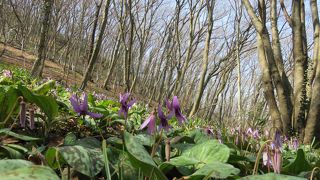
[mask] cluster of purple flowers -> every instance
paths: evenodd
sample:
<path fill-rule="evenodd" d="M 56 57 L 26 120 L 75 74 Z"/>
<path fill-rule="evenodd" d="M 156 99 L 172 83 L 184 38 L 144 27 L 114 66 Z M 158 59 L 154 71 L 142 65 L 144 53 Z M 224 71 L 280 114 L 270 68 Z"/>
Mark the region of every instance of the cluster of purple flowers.
<path fill-rule="evenodd" d="M 83 116 L 88 115 L 93 118 L 96 119 L 101 118 L 104 116 L 101 114 L 90 112 L 89 113 L 88 97 L 86 93 L 83 93 L 81 98 L 78 97 L 77 94 L 73 94 L 70 98 L 71 105 L 72 105 L 74 110 L 78 115 Z"/>
<path fill-rule="evenodd" d="M 176 117 L 180 125 L 184 123 L 187 120 L 185 116 L 183 115 L 182 114 L 179 101 L 177 97 L 178 96 L 174 96 L 172 101 L 166 100 L 166 107 L 169 113 L 167 114 L 169 115 L 165 115 L 160 104 L 159 103 L 157 111 L 158 113 L 158 118 L 160 119 L 159 124 L 159 129 L 169 130 L 171 127 L 168 122 L 168 120 L 169 120 L 174 116 Z M 144 129 L 144 128 L 148 127 L 148 128 L 147 132 L 151 134 L 155 133 L 157 129 L 156 124 L 157 116 L 156 118 L 155 111 L 157 110 L 154 110 L 150 115 L 144 122 L 141 126 L 140 129 Z"/>
<path fill-rule="evenodd" d="M 12 71 L 8 70 L 3 70 L 3 73 L 2 73 L 4 77 L 12 78 L 13 76 L 13 75 Z"/>
<path fill-rule="evenodd" d="M 107 98 L 107 96 L 105 94 L 101 93 L 99 93 L 93 92 L 93 95 L 97 100 L 101 101 L 102 100 L 106 100 Z"/>

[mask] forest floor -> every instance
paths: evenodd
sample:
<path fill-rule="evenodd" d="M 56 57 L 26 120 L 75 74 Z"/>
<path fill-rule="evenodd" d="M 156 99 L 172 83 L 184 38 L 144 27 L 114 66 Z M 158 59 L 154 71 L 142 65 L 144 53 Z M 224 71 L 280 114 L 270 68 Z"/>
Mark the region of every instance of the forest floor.
<path fill-rule="evenodd" d="M 7 46 L 9 45 L 4 46 L 4 44 L 0 42 L 0 63 L 5 64 L 12 65 L 26 69 L 29 71 L 31 71 L 34 62 L 36 58 L 36 55 L 30 53 L 25 51 L 23 52 L 18 48 L 11 46 Z M 43 79 L 48 77 L 52 79 L 56 80 L 69 87 L 74 85 L 78 87 L 81 85 L 82 75 L 69 69 L 69 75 L 67 76 L 65 75 L 63 66 L 55 62 L 49 60 L 45 60 L 45 66 L 43 72 Z M 98 93 L 103 93 L 109 98 L 114 100 L 118 99 L 119 93 L 124 93 L 123 87 L 114 87 L 107 90 L 101 88 L 96 84 L 90 81 L 86 90 L 94 91 Z M 141 101 L 145 101 L 147 100 L 140 95 L 134 94 L 137 99 Z M 4 47 L 5 49 L 4 53 L 3 53 Z"/>

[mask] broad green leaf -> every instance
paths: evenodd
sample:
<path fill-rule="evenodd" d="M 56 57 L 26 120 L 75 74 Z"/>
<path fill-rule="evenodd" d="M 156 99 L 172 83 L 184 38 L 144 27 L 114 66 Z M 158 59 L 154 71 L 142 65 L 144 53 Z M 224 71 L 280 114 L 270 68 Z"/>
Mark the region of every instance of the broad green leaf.
<path fill-rule="evenodd" d="M 44 166 L 38 166 L 34 165 L 32 166 L 22 167 L 17 169 L 8 171 L 0 172 L 0 174 L 1 180 L 16 180 L 20 179 L 27 180 L 44 180 L 42 179 L 51 180 L 59 180 L 59 178 L 53 170 L 48 167 Z"/>
<path fill-rule="evenodd" d="M 19 102 L 17 101 L 18 99 L 18 95 L 16 89 L 12 88 L 14 87 L 9 87 L 5 92 L 1 92 L 1 94 L 3 93 L 3 95 L 0 100 L 1 105 L 0 108 L 0 122 L 5 120 L 10 114 L 12 112 L 13 112 L 16 107 L 18 107 Z"/>
<path fill-rule="evenodd" d="M 48 81 L 33 89 L 33 90 L 36 94 L 43 95 L 47 94 L 53 87 L 54 89 L 55 83 L 55 81 L 54 80 L 50 80 Z"/>
<path fill-rule="evenodd" d="M 9 157 L 13 159 L 21 159 L 23 158 L 23 154 L 19 151 L 13 148 L 9 147 L 5 145 L 1 145 L 0 148 L 1 150 L 1 148 L 5 149 Z"/>
<path fill-rule="evenodd" d="M 195 145 L 194 147 L 188 149 L 184 152 L 183 152 L 181 156 L 176 157 L 170 160 L 170 164 L 174 165 L 175 166 L 196 165 L 196 168 L 200 168 L 205 164 L 207 164 L 215 161 L 226 162 L 227 162 L 230 153 L 230 149 L 226 146 L 220 143 L 216 140 L 210 140 L 203 143 Z"/>
<path fill-rule="evenodd" d="M 45 113 L 49 120 L 52 120 L 58 113 L 58 105 L 54 98 L 48 96 L 40 95 L 36 95 L 32 93 L 29 89 L 21 85 L 19 85 L 18 88 L 22 95 L 26 100 L 28 102 L 36 104 L 41 110 Z"/>
<path fill-rule="evenodd" d="M 124 136 L 125 144 L 127 150 L 129 154 L 131 163 L 133 164 L 135 168 L 140 169 L 144 174 L 146 176 L 150 177 L 150 179 L 155 179 L 160 180 L 167 179 L 166 177 L 160 170 L 155 163 L 151 157 L 145 149 L 134 136 L 127 132 L 124 132 Z"/>
<path fill-rule="evenodd" d="M 307 180 L 307 179 L 299 177 L 284 175 L 280 174 L 268 173 L 267 174 L 261 175 L 254 175 L 243 177 L 239 180 Z"/>
<path fill-rule="evenodd" d="M 56 157 L 57 149 L 53 147 L 51 147 L 46 151 L 45 156 L 45 158 L 48 164 L 51 168 L 55 169 L 59 168 L 59 163 L 61 167 L 64 163 L 65 163 L 63 157 L 59 156 L 58 155 L 59 160 L 57 160 L 57 155 Z"/>
<path fill-rule="evenodd" d="M 33 165 L 33 163 L 29 161 L 17 159 L 8 159 L 4 160 L 0 160 L 0 172 L 4 172 L 13 170 L 24 167 Z"/>
<path fill-rule="evenodd" d="M 76 143 L 76 145 L 79 145 L 86 148 L 97 149 L 101 148 L 101 142 L 95 138 L 93 137 L 84 137 L 86 138 L 79 139 Z"/>
<path fill-rule="evenodd" d="M 304 171 L 308 171 L 312 170 L 312 168 L 309 163 L 306 159 L 304 151 L 302 149 L 298 149 L 297 154 L 297 155 L 294 161 L 290 163 L 282 169 L 285 172 L 289 174 L 299 174 L 299 173 Z"/>
<path fill-rule="evenodd" d="M 35 141 L 40 139 L 38 138 L 36 138 L 24 135 L 21 135 L 11 131 L 9 130 L 11 129 L 8 128 L 4 129 L 0 129 L 0 134 L 3 134 L 11 136 L 21 140 L 28 141 Z"/>
<path fill-rule="evenodd" d="M 58 148 L 59 152 L 67 163 L 76 170 L 81 173 L 90 177 L 93 177 L 99 173 L 102 169 L 104 165 L 103 158 L 103 156 L 101 150 L 95 149 L 86 148 L 82 146 L 77 145 L 75 146 L 70 146 L 60 147 Z"/>
<path fill-rule="evenodd" d="M 236 175 L 240 173 L 240 170 L 229 164 L 223 163 L 218 161 L 214 161 L 214 162 L 207 164 L 202 167 L 194 173 L 192 174 L 190 179 L 194 180 L 197 179 L 202 179 L 205 177 L 209 177 L 213 178 L 224 179 L 231 176 Z"/>
<path fill-rule="evenodd" d="M 64 145 L 75 145 L 77 140 L 77 138 L 74 133 L 70 132 L 72 133 L 69 133 L 65 136 L 64 141 Z"/>
<path fill-rule="evenodd" d="M 139 134 L 135 136 L 136 140 L 140 142 L 140 144 L 144 145 L 145 146 L 149 146 L 151 147 L 155 142 L 154 136 L 153 136 L 146 134 Z"/>

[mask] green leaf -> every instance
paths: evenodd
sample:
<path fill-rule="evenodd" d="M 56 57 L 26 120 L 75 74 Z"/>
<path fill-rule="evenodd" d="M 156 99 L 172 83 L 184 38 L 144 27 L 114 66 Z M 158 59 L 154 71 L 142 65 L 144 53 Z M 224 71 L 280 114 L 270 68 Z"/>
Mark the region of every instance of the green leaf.
<path fill-rule="evenodd" d="M 101 148 L 101 146 L 102 146 L 100 141 L 93 137 L 84 137 L 86 138 L 79 139 L 76 143 L 76 145 L 79 145 L 86 148 L 97 149 Z"/>
<path fill-rule="evenodd" d="M 0 160 L 0 172 L 4 172 L 13 170 L 24 167 L 33 165 L 33 163 L 29 161 L 16 159 L 9 159 L 5 160 Z"/>
<path fill-rule="evenodd" d="M 299 177 L 284 175 L 280 174 L 268 173 L 267 174 L 261 175 L 254 175 L 243 177 L 239 180 L 307 180 L 307 179 Z"/>
<path fill-rule="evenodd" d="M 175 166 L 181 166 L 196 165 L 196 168 L 200 168 L 205 164 L 207 164 L 215 161 L 226 162 L 227 162 L 228 159 L 230 154 L 230 149 L 226 146 L 220 143 L 216 140 L 210 140 L 200 144 L 194 146 L 194 147 L 187 149 L 184 153 L 183 151 L 182 155 L 171 159 L 169 163 Z"/>
<path fill-rule="evenodd" d="M 49 120 L 51 120 L 56 116 L 58 115 L 58 107 L 59 107 L 55 99 L 51 97 L 42 95 L 36 95 L 32 93 L 29 89 L 21 85 L 19 85 L 18 88 L 22 95 L 26 100 L 28 102 L 36 104 L 41 110 L 45 113 Z"/>
<path fill-rule="evenodd" d="M 61 167 L 64 163 L 65 163 L 63 157 L 59 156 L 58 155 L 59 160 L 57 160 L 57 155 L 56 157 L 57 149 L 53 147 L 51 147 L 46 151 L 45 156 L 45 158 L 48 164 L 51 168 L 55 169 L 59 168 L 59 163 Z"/>
<path fill-rule="evenodd" d="M 13 148 L 9 147 L 5 145 L 1 145 L 3 146 L 0 146 L 1 148 L 5 149 L 8 154 L 9 157 L 13 159 L 21 159 L 23 158 L 23 154 L 19 151 Z"/>
<path fill-rule="evenodd" d="M 60 147 L 58 148 L 59 152 L 67 163 L 76 170 L 81 173 L 90 177 L 93 177 L 99 173 L 102 169 L 104 165 L 102 153 L 100 149 L 91 149 L 76 145 L 77 146 L 70 146 Z"/>
<path fill-rule="evenodd" d="M 77 138 L 74 133 L 71 132 L 67 134 L 64 139 L 64 145 L 75 145 L 77 140 Z"/>
<path fill-rule="evenodd" d="M 312 170 L 312 168 L 306 159 L 304 151 L 302 149 L 298 149 L 297 154 L 297 155 L 294 161 L 290 163 L 282 169 L 285 172 L 289 174 L 299 174 L 299 173 L 304 171 L 308 171 Z"/>
<path fill-rule="evenodd" d="M 144 174 L 146 176 L 150 177 L 150 179 L 159 179 L 157 180 L 167 179 L 166 177 L 160 170 L 155 163 L 151 157 L 145 149 L 134 136 L 127 132 L 124 132 L 124 136 L 125 144 L 127 150 L 130 156 L 130 160 L 134 167 L 141 170 Z"/>
<path fill-rule="evenodd" d="M 0 129 L 0 134 L 5 134 L 16 138 L 24 141 L 35 141 L 40 139 L 38 138 L 36 138 L 24 135 L 21 135 L 11 131 L 9 130 L 11 129 L 7 128 L 5 129 Z"/>
<path fill-rule="evenodd" d="M 33 90 L 36 94 L 43 95 L 47 94 L 53 87 L 54 89 L 55 83 L 55 81 L 54 80 L 50 80 L 48 81 L 33 89 Z"/>
<path fill-rule="evenodd" d="M 5 171 L 0 173 L 0 176 L 2 180 L 16 180 L 20 179 L 27 180 L 44 180 L 42 179 L 51 180 L 59 180 L 59 178 L 55 173 L 53 170 L 48 167 L 44 166 L 40 166 L 32 165 L 34 166 L 29 166 L 20 168 L 10 171 Z"/>
<path fill-rule="evenodd" d="M 150 147 L 155 143 L 155 139 L 154 136 L 153 136 L 146 134 L 139 134 L 135 136 L 136 140 L 140 142 L 139 143 L 145 146 L 150 146 Z"/>
<path fill-rule="evenodd" d="M 0 111 L 0 121 L 4 121 L 10 114 L 14 109 L 16 106 L 17 108 L 19 103 L 17 102 L 18 96 L 16 89 L 12 88 L 14 87 L 9 87 L 6 91 L 2 92 L 0 92 L 0 104 L 1 102 Z"/>
<path fill-rule="evenodd" d="M 192 174 L 190 179 L 194 180 L 198 179 L 202 179 L 205 177 L 209 177 L 213 178 L 224 179 L 231 176 L 236 175 L 240 173 L 240 170 L 236 168 L 229 164 L 223 163 L 218 161 L 214 161 L 214 162 L 207 164 L 202 167 L 194 173 Z"/>

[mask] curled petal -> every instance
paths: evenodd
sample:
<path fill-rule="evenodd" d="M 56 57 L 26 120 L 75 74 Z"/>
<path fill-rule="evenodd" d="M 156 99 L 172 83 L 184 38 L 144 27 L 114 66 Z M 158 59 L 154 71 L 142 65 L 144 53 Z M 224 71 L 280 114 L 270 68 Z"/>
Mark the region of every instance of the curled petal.
<path fill-rule="evenodd" d="M 144 129 L 146 127 L 148 127 L 146 126 L 150 123 L 151 119 L 151 115 L 150 117 L 146 119 L 140 127 L 140 130 Z"/>
<path fill-rule="evenodd" d="M 126 93 L 122 95 L 120 93 L 120 103 L 122 104 L 126 103 L 126 102 L 128 99 L 130 95 L 130 93 Z"/>
<path fill-rule="evenodd" d="M 26 103 L 23 101 L 21 101 L 20 104 L 20 125 L 21 127 L 25 127 L 26 115 Z"/>
<path fill-rule="evenodd" d="M 80 105 L 80 110 L 85 113 L 87 112 L 89 108 L 88 105 L 88 97 L 86 93 L 84 93 L 83 96 L 83 100 Z"/>
<path fill-rule="evenodd" d="M 93 118 L 96 119 L 102 118 L 104 116 L 101 114 L 91 112 L 87 112 L 87 116 L 88 115 Z"/>
<path fill-rule="evenodd" d="M 136 102 L 136 99 L 135 99 L 131 101 L 127 104 L 128 109 L 129 108 Z"/>
<path fill-rule="evenodd" d="M 156 119 L 154 115 L 152 116 L 154 117 L 151 117 L 148 127 L 148 133 L 151 134 L 155 133 L 156 129 Z"/>
<path fill-rule="evenodd" d="M 179 122 L 179 124 L 182 124 L 185 120 L 186 122 L 186 118 L 182 115 L 179 101 L 178 100 L 177 96 L 174 96 L 172 102 L 172 106 L 174 110 L 175 114 L 175 115 L 177 118 Z"/>
<path fill-rule="evenodd" d="M 171 103 L 167 98 L 165 102 L 167 107 L 170 111 L 173 111 L 172 101 Z"/>
<path fill-rule="evenodd" d="M 69 98 L 71 104 L 73 108 L 76 113 L 80 113 L 81 112 L 80 109 L 80 105 L 79 105 L 77 96 L 75 94 L 71 96 L 70 99 Z"/>

